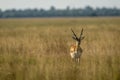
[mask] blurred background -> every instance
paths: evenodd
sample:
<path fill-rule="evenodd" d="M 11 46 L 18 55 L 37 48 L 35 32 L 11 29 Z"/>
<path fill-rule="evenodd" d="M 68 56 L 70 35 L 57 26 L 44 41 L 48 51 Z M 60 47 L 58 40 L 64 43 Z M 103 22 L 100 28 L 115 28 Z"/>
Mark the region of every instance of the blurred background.
<path fill-rule="evenodd" d="M 91 17 L 96 16 L 120 16 L 120 1 L 118 0 L 0 0 L 0 18 L 12 18 L 10 17 L 14 18 L 29 17 L 82 17 L 85 16 L 83 17 L 93 16 Z"/>

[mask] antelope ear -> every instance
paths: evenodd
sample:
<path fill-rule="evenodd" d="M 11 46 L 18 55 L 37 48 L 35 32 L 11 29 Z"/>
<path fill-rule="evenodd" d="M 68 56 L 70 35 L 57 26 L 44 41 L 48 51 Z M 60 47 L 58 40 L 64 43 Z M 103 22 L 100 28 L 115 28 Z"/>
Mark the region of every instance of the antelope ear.
<path fill-rule="evenodd" d="M 81 40 L 82 40 L 86 37 L 82 37 Z"/>
<path fill-rule="evenodd" d="M 76 37 L 72 36 L 73 39 L 76 40 L 77 40 Z"/>

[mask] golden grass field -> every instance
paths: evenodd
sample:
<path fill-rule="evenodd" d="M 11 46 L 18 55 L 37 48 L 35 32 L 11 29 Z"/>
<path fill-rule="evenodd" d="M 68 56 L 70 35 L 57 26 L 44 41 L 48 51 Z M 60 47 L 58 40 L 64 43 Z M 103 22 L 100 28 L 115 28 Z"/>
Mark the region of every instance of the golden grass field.
<path fill-rule="evenodd" d="M 120 18 L 114 17 L 109 17 L 103 18 L 97 17 L 99 18 L 41 18 L 9 19 L 0 19 L 0 80 L 120 80 L 120 26 Z M 82 28 L 84 28 L 84 32 L 85 39 L 82 41 L 81 46 L 83 49 L 83 53 L 81 57 L 80 63 L 76 63 L 72 61 L 69 53 L 69 49 L 71 44 L 74 43 L 74 39 L 73 41 L 72 36 L 71 28 L 75 31 L 78 36 Z"/>

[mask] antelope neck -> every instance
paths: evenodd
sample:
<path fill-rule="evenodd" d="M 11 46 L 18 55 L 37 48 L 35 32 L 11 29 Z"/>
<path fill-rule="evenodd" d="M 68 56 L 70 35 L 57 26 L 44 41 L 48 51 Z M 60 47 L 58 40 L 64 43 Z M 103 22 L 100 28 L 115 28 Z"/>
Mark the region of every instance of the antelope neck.
<path fill-rule="evenodd" d="M 76 50 L 77 50 L 79 46 L 79 42 L 77 40 L 76 42 Z"/>

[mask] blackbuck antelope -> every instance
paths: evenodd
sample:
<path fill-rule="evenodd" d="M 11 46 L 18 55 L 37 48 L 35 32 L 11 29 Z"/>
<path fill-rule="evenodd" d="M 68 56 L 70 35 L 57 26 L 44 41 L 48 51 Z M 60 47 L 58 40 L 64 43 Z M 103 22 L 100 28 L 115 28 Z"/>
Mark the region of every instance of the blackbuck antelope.
<path fill-rule="evenodd" d="M 70 52 L 71 58 L 77 62 L 81 61 L 80 60 L 81 55 L 83 51 L 81 47 L 80 46 L 82 40 L 84 39 L 83 34 L 83 27 L 82 29 L 79 37 L 77 37 L 77 36 L 73 30 L 71 28 L 72 34 L 73 32 L 73 37 L 72 38 L 77 42 L 75 44 L 71 45 L 70 50 Z"/>

